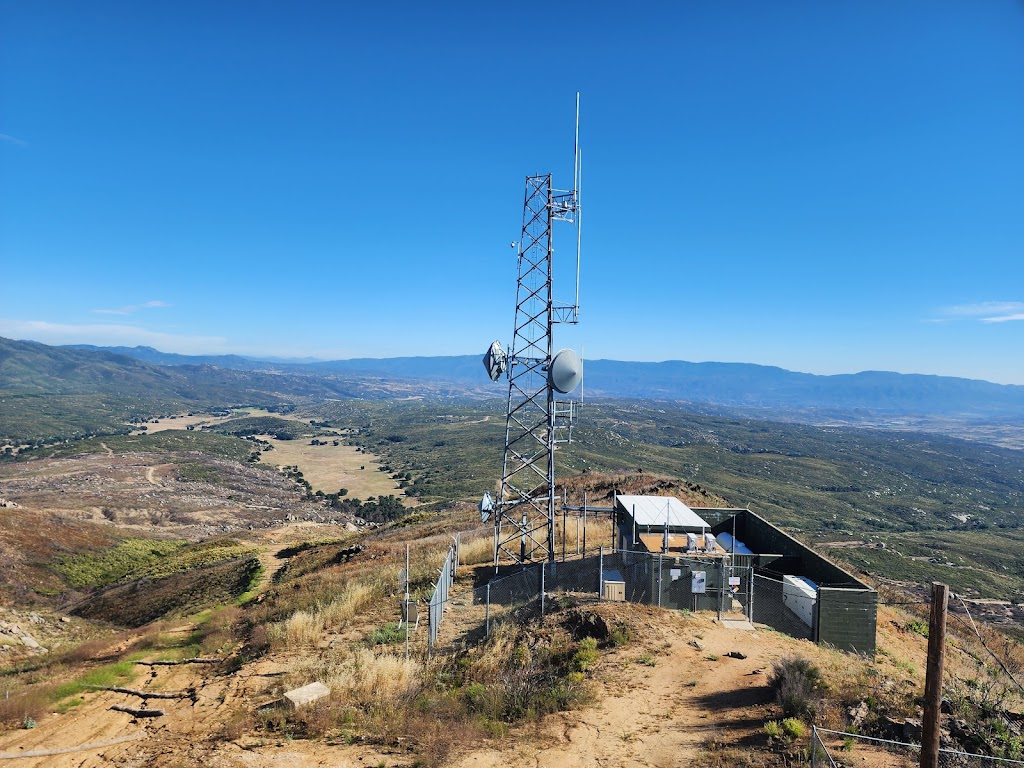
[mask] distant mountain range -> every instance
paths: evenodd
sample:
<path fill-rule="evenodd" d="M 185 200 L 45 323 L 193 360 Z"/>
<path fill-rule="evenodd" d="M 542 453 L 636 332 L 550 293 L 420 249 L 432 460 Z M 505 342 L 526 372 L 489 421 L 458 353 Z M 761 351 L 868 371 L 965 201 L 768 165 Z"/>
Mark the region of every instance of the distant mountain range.
<path fill-rule="evenodd" d="M 207 402 L 216 401 L 234 402 L 255 398 L 265 402 L 280 402 L 295 396 L 330 397 L 366 396 L 365 392 L 336 378 L 277 372 L 268 364 L 233 367 L 193 361 L 192 357 L 171 355 L 179 360 L 175 365 L 157 364 L 145 361 L 144 356 L 165 354 L 145 348 L 137 355 L 129 355 L 102 348 L 54 347 L 31 341 L 15 341 L 0 337 L 0 391 L 14 394 L 57 395 L 107 394 L 135 398 L 169 398 Z"/>
<path fill-rule="evenodd" d="M 739 363 L 667 361 L 658 363 L 594 360 L 586 362 L 586 396 L 675 400 L 768 411 L 803 409 L 842 413 L 866 412 L 893 416 L 947 416 L 961 418 L 1024 418 L 1024 386 L 999 384 L 964 378 L 874 371 L 826 376 L 795 372 L 776 367 Z M 238 356 L 189 356 L 164 353 L 149 347 L 77 348 L 96 352 L 115 353 L 161 366 L 208 365 L 237 370 L 285 372 L 300 375 L 334 374 L 409 381 L 461 383 L 477 395 L 491 391 L 500 396 L 502 385 L 488 382 L 478 355 L 420 357 L 366 358 L 320 362 L 288 362 L 259 360 Z"/>

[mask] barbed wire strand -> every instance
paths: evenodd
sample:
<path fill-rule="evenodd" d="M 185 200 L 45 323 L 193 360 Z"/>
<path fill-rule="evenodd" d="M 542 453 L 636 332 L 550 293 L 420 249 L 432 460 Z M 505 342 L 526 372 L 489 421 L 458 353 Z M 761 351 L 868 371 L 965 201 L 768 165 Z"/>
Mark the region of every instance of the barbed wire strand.
<path fill-rule="evenodd" d="M 986 641 L 979 631 L 963 598 L 959 595 L 955 595 L 963 607 L 971 623 L 971 627 L 974 633 L 980 641 L 985 649 L 999 665 L 1008 677 L 1024 692 L 1024 686 L 1014 676 L 1007 667 L 1005 663 L 990 649 Z M 954 618 L 958 618 L 954 613 Z M 966 623 L 961 620 L 961 623 Z"/>

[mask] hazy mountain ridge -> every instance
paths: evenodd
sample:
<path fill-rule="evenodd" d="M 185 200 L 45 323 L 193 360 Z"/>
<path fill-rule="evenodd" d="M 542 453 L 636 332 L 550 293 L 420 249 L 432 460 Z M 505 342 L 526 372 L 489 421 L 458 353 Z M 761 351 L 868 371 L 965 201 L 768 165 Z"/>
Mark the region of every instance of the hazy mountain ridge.
<path fill-rule="evenodd" d="M 744 363 L 668 361 L 662 362 L 635 362 L 597 359 L 585 362 L 587 395 L 691 401 L 746 408 L 771 409 L 801 408 L 845 412 L 862 410 L 889 415 L 934 415 L 982 418 L 1024 418 L 1024 386 L 997 384 L 981 380 L 945 376 L 872 371 L 849 374 L 821 375 L 789 371 L 783 368 Z M 217 365 L 248 370 L 274 370 L 311 374 L 351 374 L 418 381 L 463 383 L 476 389 L 492 387 L 500 395 L 501 385 L 487 382 L 478 355 L 377 358 L 362 358 L 314 363 L 289 363 L 258 361 L 236 356 L 190 356 L 162 353 L 147 347 L 94 348 L 115 352 L 162 365 Z"/>
<path fill-rule="evenodd" d="M 127 347 L 123 346 L 105 347 L 83 344 L 67 345 L 61 348 L 98 352 L 102 351 L 128 357 L 155 365 L 166 366 L 195 365 L 211 365 L 224 368 L 247 370 L 257 370 L 269 367 L 264 361 L 256 361 L 237 355 L 207 355 L 197 356 L 163 352 L 148 346 Z"/>
<path fill-rule="evenodd" d="M 307 371 L 300 366 L 284 367 L 258 363 L 249 368 L 233 368 L 210 365 L 184 355 L 177 365 L 157 365 L 108 350 L 50 346 L 32 341 L 16 341 L 0 337 L 0 443 L 74 438 L 92 434 L 123 431 L 128 420 L 184 410 L 250 405 L 273 408 L 284 407 L 305 400 L 372 400 L 428 395 L 446 399 L 467 392 L 462 385 L 401 380 L 397 375 L 389 377 Z M 141 355 L 163 355 L 155 350 L 142 350 Z"/>

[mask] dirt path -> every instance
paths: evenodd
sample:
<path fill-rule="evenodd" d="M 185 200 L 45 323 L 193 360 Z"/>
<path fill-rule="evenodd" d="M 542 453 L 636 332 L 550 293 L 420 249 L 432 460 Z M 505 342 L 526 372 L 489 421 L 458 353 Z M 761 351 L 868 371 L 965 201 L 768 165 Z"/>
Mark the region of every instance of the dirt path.
<path fill-rule="evenodd" d="M 667 612 L 653 622 L 646 644 L 631 643 L 603 656 L 595 672 L 596 703 L 577 712 L 562 713 L 549 719 L 542 730 L 542 738 L 524 736 L 495 748 L 475 750 L 452 762 L 460 768 L 579 768 L 646 765 L 658 768 L 686 764 L 711 745 L 719 732 L 727 733 L 733 743 L 758 732 L 764 722 L 769 696 L 764 669 L 783 654 L 792 641 L 780 641 L 770 633 L 729 630 L 705 617 L 686 618 Z M 735 659 L 724 656 L 729 651 L 743 652 L 745 659 Z"/>
<path fill-rule="evenodd" d="M 109 456 L 113 456 L 115 454 L 114 453 L 105 443 L 101 441 L 99 444 L 105 451 Z"/>
<path fill-rule="evenodd" d="M 262 566 L 262 574 L 258 585 L 255 591 L 263 592 L 269 589 L 277 572 L 281 570 L 288 561 L 279 557 L 280 552 L 287 548 L 286 546 L 277 546 L 277 547 L 262 551 L 259 555 L 259 559 Z"/>

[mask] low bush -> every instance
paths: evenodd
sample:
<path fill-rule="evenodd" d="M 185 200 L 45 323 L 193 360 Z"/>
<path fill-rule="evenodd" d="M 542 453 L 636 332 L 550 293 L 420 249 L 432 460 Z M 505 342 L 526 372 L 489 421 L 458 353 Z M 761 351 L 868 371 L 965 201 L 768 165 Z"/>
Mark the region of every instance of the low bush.
<path fill-rule="evenodd" d="M 578 648 L 573 656 L 571 664 L 573 671 L 580 672 L 584 672 L 596 662 L 599 657 L 596 638 L 588 637 L 580 641 Z"/>
<path fill-rule="evenodd" d="M 788 740 L 793 741 L 797 740 L 803 737 L 805 730 L 803 722 L 795 718 L 790 717 L 784 719 L 781 724 L 783 733 Z"/>
<path fill-rule="evenodd" d="M 804 717 L 812 719 L 816 713 L 822 697 L 824 686 L 820 670 L 808 658 L 791 656 L 782 658 L 774 664 L 768 682 L 785 717 L 790 718 L 799 718 Z"/>

